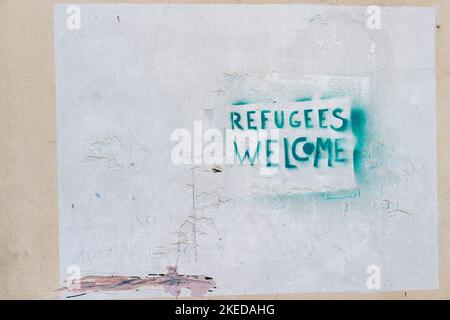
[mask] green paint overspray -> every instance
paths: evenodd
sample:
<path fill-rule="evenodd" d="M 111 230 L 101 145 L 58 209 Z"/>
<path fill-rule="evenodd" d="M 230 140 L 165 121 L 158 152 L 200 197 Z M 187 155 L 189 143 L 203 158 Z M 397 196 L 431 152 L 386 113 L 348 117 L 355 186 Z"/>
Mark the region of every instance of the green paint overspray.
<path fill-rule="evenodd" d="M 252 102 L 245 100 L 240 100 L 233 102 L 232 105 L 235 106 L 239 106 L 251 104 Z"/>
<path fill-rule="evenodd" d="M 360 103 L 356 103 L 352 106 L 351 115 L 351 128 L 356 140 L 353 156 L 354 167 L 355 177 L 358 183 L 365 182 L 363 161 L 364 163 L 365 148 L 367 141 L 367 120 L 366 113 Z"/>
<path fill-rule="evenodd" d="M 351 110 L 351 118 L 350 120 L 352 132 L 354 134 L 356 141 L 353 153 L 353 159 L 355 176 L 357 183 L 361 183 L 365 182 L 364 167 L 364 158 L 368 135 L 367 132 L 367 118 L 364 104 L 357 100 L 354 100 Z M 321 96 L 321 100 L 331 99 L 346 96 L 344 93 L 336 92 L 326 92 Z M 231 104 L 237 106 L 250 104 L 253 102 L 246 100 L 238 100 Z M 296 102 L 309 101 L 313 98 L 306 96 L 301 98 L 295 99 Z M 346 124 L 342 129 L 344 132 L 347 128 Z"/>
<path fill-rule="evenodd" d="M 308 96 L 304 97 L 298 98 L 293 101 L 297 102 L 305 102 L 312 101 L 313 99 L 313 97 L 311 96 Z"/>

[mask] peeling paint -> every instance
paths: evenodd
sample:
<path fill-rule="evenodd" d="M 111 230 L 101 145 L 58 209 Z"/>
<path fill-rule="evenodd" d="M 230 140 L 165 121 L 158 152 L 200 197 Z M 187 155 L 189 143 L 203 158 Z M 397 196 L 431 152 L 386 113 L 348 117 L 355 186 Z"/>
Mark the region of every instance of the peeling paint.
<path fill-rule="evenodd" d="M 133 276 L 96 276 L 94 275 L 82 277 L 79 283 L 79 288 L 74 288 L 64 287 L 57 290 L 71 292 L 67 298 L 77 297 L 92 292 L 107 292 L 139 290 L 143 290 L 155 288 L 163 288 L 168 293 L 176 297 L 180 295 L 182 289 L 190 289 L 192 297 L 201 298 L 208 292 L 215 288 L 216 284 L 214 280 L 210 277 L 199 275 L 182 275 L 178 274 L 176 266 L 169 266 L 166 274 L 149 274 L 145 277 Z"/>

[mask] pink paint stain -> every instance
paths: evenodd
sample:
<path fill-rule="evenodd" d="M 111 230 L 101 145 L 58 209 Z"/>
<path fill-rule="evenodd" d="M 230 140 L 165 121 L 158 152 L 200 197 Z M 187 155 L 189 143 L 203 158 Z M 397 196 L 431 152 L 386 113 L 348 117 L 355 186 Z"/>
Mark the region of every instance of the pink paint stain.
<path fill-rule="evenodd" d="M 80 279 L 79 285 L 75 286 L 70 286 L 64 287 L 58 290 L 69 291 L 78 295 L 84 294 L 90 292 L 106 292 L 136 290 L 140 290 L 158 287 L 162 287 L 166 292 L 176 297 L 180 295 L 182 289 L 190 289 L 192 297 L 200 298 L 205 296 L 208 291 L 212 291 L 216 284 L 212 278 L 201 275 L 182 275 L 178 274 L 176 266 L 169 266 L 166 274 L 150 274 L 146 277 L 130 276 L 86 276 Z"/>

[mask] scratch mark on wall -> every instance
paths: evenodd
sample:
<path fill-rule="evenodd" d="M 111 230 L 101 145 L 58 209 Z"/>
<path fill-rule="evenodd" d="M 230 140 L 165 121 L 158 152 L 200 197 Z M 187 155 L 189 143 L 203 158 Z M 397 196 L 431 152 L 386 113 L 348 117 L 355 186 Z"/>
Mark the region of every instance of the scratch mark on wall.
<path fill-rule="evenodd" d="M 406 210 L 401 208 L 400 209 L 399 202 L 397 201 L 392 201 L 387 199 L 383 199 L 381 202 L 380 208 L 386 211 L 387 212 L 389 217 L 394 217 L 399 215 L 402 214 L 409 216 L 413 215 L 412 214 Z"/>
<path fill-rule="evenodd" d="M 85 157 L 85 162 L 96 161 L 106 161 L 109 165 L 111 169 L 118 169 L 123 168 L 122 160 L 119 160 L 123 153 L 123 146 L 121 141 L 116 135 L 111 137 L 107 137 L 101 140 L 97 141 L 93 143 L 89 146 L 89 154 Z"/>
<path fill-rule="evenodd" d="M 192 202 L 193 208 L 191 226 L 192 224 L 193 242 L 195 256 L 195 260 L 197 263 L 198 259 L 198 250 L 197 235 L 197 231 L 196 206 L 196 193 L 195 186 L 194 167 L 191 171 L 192 179 Z"/>

